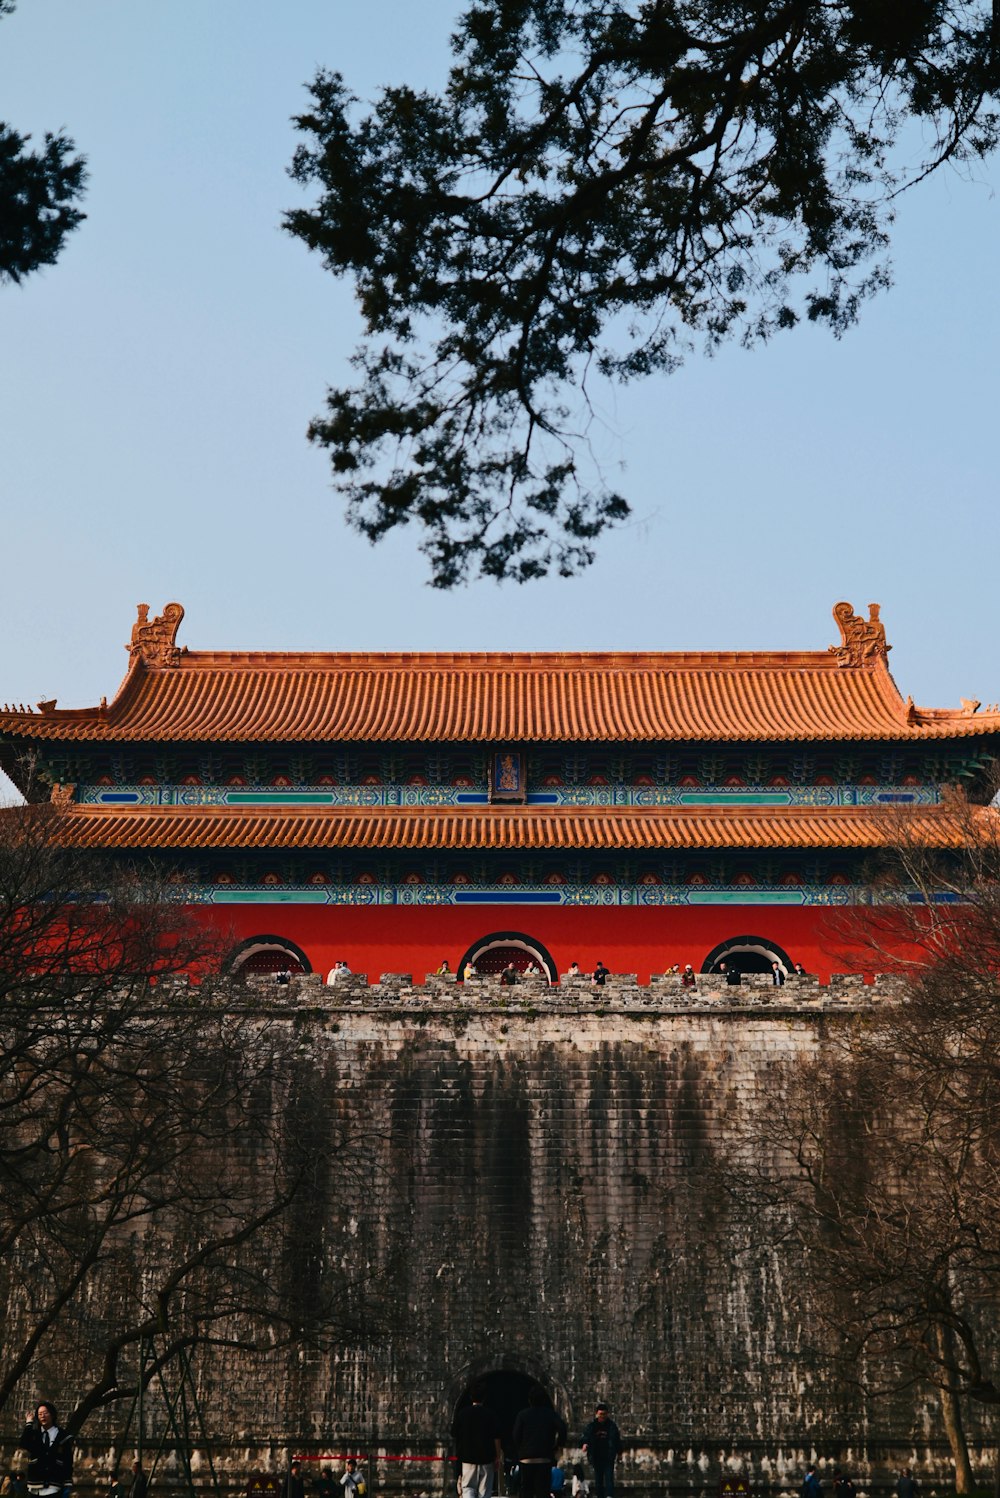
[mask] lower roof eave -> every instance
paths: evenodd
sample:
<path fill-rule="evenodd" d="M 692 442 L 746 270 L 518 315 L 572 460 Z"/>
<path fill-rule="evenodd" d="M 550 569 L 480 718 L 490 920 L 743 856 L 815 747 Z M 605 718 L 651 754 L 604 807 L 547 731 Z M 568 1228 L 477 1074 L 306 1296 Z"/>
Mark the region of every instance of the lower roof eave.
<path fill-rule="evenodd" d="M 959 847 L 968 835 L 953 815 L 934 809 L 885 812 L 862 808 L 736 810 L 732 808 L 598 809 L 545 809 L 493 806 L 470 810 L 295 808 L 119 808 L 71 807 L 64 815 L 60 836 L 69 844 L 97 849 L 160 850 L 338 849 L 407 850 L 431 849 L 537 851 L 561 849 L 623 851 L 661 850 L 821 848 L 854 850 L 888 848 L 902 839 L 940 847 Z"/>

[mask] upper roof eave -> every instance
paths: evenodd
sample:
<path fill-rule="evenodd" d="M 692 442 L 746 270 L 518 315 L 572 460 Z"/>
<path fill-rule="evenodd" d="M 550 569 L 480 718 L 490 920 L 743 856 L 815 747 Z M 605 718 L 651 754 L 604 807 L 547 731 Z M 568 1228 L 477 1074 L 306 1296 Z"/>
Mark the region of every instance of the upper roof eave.
<path fill-rule="evenodd" d="M 143 604 L 130 647 L 130 669 L 113 701 L 92 709 L 60 709 L 46 702 L 40 712 L 0 712 L 0 733 L 13 743 L 32 741 L 269 743 L 274 742 L 466 742 L 470 743 L 918 741 L 947 738 L 980 738 L 1000 734 L 1000 711 L 979 715 L 973 702 L 956 711 L 920 709 L 903 700 L 888 668 L 884 631 L 874 604 L 870 621 L 861 620 L 846 603 L 835 606 L 843 643 L 826 651 L 758 652 L 200 652 L 175 647 L 175 637 L 184 609 L 173 603 L 150 624 Z"/>

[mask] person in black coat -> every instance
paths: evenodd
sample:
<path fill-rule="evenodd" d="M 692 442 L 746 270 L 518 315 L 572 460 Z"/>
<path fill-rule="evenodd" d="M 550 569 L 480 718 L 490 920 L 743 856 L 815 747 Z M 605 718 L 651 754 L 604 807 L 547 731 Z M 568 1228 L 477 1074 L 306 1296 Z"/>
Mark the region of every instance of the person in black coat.
<path fill-rule="evenodd" d="M 581 1439 L 581 1447 L 588 1457 L 594 1472 L 596 1498 L 614 1498 L 614 1466 L 621 1449 L 621 1437 L 617 1425 L 610 1417 L 607 1404 L 598 1403 L 593 1418 L 584 1429 Z"/>
<path fill-rule="evenodd" d="M 528 1407 L 520 1412 L 516 1418 L 512 1437 L 515 1455 L 519 1464 L 521 1498 L 549 1498 L 552 1468 L 555 1464 L 556 1452 L 566 1444 L 568 1435 L 565 1421 L 555 1411 L 543 1389 L 537 1386 L 530 1391 Z"/>
<path fill-rule="evenodd" d="M 26 1479 L 30 1487 L 39 1488 L 44 1498 L 53 1498 L 69 1491 L 72 1481 L 73 1445 L 71 1436 L 59 1427 L 56 1407 L 48 1401 L 41 1401 L 29 1416 L 20 1443 L 30 1456 Z"/>
<path fill-rule="evenodd" d="M 498 1419 L 494 1411 L 486 1403 L 486 1391 L 483 1383 L 477 1383 L 471 1391 L 471 1403 L 457 1411 L 453 1422 L 452 1433 L 457 1460 L 460 1465 L 460 1487 L 462 1498 L 492 1498 L 494 1477 L 502 1459 L 501 1431 Z"/>
<path fill-rule="evenodd" d="M 305 1498 L 304 1480 L 301 1473 L 301 1467 L 299 1461 L 292 1461 L 289 1471 L 284 1481 L 282 1491 L 282 1498 Z"/>

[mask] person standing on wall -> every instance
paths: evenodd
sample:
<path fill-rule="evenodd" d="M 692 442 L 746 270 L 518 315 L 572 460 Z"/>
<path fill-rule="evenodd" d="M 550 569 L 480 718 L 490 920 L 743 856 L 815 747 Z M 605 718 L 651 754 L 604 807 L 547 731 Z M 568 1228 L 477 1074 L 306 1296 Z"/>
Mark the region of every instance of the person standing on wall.
<path fill-rule="evenodd" d="M 595 1414 L 582 1433 L 581 1448 L 588 1457 L 594 1473 L 596 1498 L 614 1498 L 614 1467 L 621 1450 L 621 1437 L 617 1425 L 610 1417 L 608 1406 L 604 1403 L 597 1403 Z"/>
<path fill-rule="evenodd" d="M 557 1452 L 567 1441 L 567 1425 L 553 1408 L 545 1391 L 538 1385 L 530 1390 L 528 1407 L 520 1412 L 515 1420 L 512 1439 L 520 1474 L 520 1498 L 549 1498 L 551 1472 L 556 1463 Z"/>
<path fill-rule="evenodd" d="M 45 1498 L 58 1498 L 68 1492 L 72 1482 L 73 1448 L 72 1437 L 59 1427 L 56 1407 L 48 1401 L 41 1401 L 29 1416 L 20 1444 L 28 1453 L 31 1459 L 27 1469 L 26 1478 L 29 1489 Z"/>
<path fill-rule="evenodd" d="M 502 1458 L 499 1422 L 495 1413 L 485 1402 L 485 1387 L 478 1382 L 471 1391 L 471 1403 L 456 1412 L 452 1428 L 456 1456 L 460 1466 L 460 1490 L 463 1498 L 491 1498 L 495 1473 Z"/>

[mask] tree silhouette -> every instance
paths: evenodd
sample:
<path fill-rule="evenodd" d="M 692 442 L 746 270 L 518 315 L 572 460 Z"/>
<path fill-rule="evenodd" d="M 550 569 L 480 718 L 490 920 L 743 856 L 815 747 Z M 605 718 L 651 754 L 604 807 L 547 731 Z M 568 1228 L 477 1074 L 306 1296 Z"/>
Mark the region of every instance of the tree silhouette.
<path fill-rule="evenodd" d="M 453 36 L 454 64 L 441 94 L 390 86 L 364 114 L 340 75 L 321 71 L 313 81 L 290 174 L 318 197 L 286 215 L 286 228 L 353 282 L 367 334 L 355 355 L 356 384 L 331 390 L 308 435 L 327 450 L 350 523 L 373 542 L 402 524 L 419 527 L 434 586 L 448 588 L 476 574 L 523 582 L 551 571 L 572 575 L 592 561 L 596 537 L 630 513 L 626 498 L 607 484 L 589 450 L 588 375 L 623 380 L 675 368 L 693 345 L 712 349 L 731 336 L 753 345 L 805 318 L 840 333 L 854 321 L 865 298 L 886 285 L 888 231 L 897 194 L 947 162 L 965 165 L 993 149 L 998 131 L 991 6 L 977 0 L 468 0 Z"/>
<path fill-rule="evenodd" d="M 29 150 L 30 136 L 20 135 L 12 126 L 0 119 L 0 282 L 18 283 L 44 265 L 53 265 L 61 252 L 68 234 L 86 217 L 76 205 L 82 197 L 86 181 L 85 158 L 75 154 L 75 144 L 64 135 L 46 132 L 42 150 Z M 0 0 L 0 20 L 14 9 L 13 0 Z"/>

